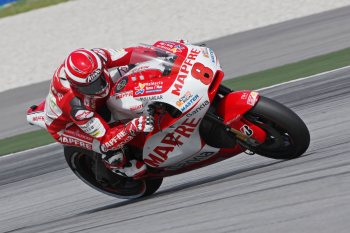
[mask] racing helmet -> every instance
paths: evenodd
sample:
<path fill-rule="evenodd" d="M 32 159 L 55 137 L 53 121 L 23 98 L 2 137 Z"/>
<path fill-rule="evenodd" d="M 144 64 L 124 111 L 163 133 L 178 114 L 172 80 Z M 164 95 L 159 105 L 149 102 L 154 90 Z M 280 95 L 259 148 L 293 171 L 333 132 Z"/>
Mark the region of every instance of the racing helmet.
<path fill-rule="evenodd" d="M 98 54 L 90 50 L 84 49 L 77 49 L 70 53 L 66 59 L 64 63 L 64 68 L 66 75 L 67 79 L 71 85 L 72 90 L 77 92 L 83 95 L 88 95 L 93 97 L 100 98 L 105 97 L 109 92 L 110 87 L 109 83 L 106 78 L 108 75 L 108 71 L 104 68 L 104 63 L 101 59 Z"/>

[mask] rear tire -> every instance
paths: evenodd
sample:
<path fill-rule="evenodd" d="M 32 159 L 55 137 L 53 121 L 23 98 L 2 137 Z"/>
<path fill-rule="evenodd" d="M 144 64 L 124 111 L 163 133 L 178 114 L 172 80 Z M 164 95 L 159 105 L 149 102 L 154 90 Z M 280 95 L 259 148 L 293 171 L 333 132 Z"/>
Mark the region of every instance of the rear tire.
<path fill-rule="evenodd" d="M 75 147 L 65 146 L 64 149 L 65 158 L 69 166 L 78 178 L 91 187 L 98 191 L 114 197 L 125 199 L 133 199 L 151 195 L 157 191 L 162 184 L 163 178 L 136 180 L 118 175 L 112 172 L 112 171 L 105 167 L 98 154 L 90 151 Z"/>
<path fill-rule="evenodd" d="M 287 160 L 296 158 L 302 155 L 307 149 L 310 143 L 310 136 L 308 128 L 299 116 L 287 107 L 271 99 L 261 96 L 256 105 L 247 113 L 245 115 L 246 119 L 264 129 L 267 134 L 267 138 L 263 144 L 249 149 L 258 154 L 267 157 L 275 159 L 282 159 Z"/>

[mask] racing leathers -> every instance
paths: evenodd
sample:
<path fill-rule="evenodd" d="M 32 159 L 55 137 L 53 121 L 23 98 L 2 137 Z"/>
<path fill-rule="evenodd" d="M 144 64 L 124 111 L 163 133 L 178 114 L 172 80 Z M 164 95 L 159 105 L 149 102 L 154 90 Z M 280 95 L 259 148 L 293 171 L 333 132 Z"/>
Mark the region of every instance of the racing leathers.
<path fill-rule="evenodd" d="M 54 74 L 50 87 L 50 90 L 45 103 L 45 122 L 48 132 L 53 136 L 56 141 L 66 145 L 76 146 L 103 154 L 103 158 L 106 157 L 107 152 L 120 150 L 124 145 L 135 137 L 138 132 L 149 132 L 153 130 L 153 120 L 149 117 L 143 116 L 136 118 L 125 124 L 121 124 L 109 126 L 104 118 L 108 118 L 105 109 L 110 90 L 113 85 L 127 70 L 127 65 L 129 65 L 132 53 L 139 49 L 138 47 L 133 47 L 120 50 L 108 49 L 93 49 L 91 50 L 99 55 L 107 70 L 113 69 L 117 69 L 116 73 L 112 78 L 109 71 L 106 75 L 106 81 L 110 83 L 103 98 L 97 98 L 93 96 L 83 95 L 75 91 L 71 86 L 67 79 L 64 64 L 60 65 Z M 118 157 L 121 163 L 113 168 L 123 169 L 126 161 L 123 157 Z M 145 170 L 140 167 L 146 168 L 144 164 L 138 162 L 135 166 L 140 170 Z M 106 159 L 116 158 L 112 155 Z M 136 175 L 131 172 L 130 176 Z"/>

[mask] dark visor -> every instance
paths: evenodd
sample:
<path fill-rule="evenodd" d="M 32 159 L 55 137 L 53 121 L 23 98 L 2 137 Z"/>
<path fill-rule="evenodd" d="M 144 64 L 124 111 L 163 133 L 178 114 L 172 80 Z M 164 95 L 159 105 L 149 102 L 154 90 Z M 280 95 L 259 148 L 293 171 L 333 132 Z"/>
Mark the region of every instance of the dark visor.
<path fill-rule="evenodd" d="M 103 73 L 102 73 L 100 77 L 95 80 L 95 81 L 91 83 L 86 86 L 75 87 L 78 89 L 79 93 L 80 92 L 83 94 L 90 95 L 94 95 L 99 94 L 104 91 L 107 86 L 107 82 Z"/>

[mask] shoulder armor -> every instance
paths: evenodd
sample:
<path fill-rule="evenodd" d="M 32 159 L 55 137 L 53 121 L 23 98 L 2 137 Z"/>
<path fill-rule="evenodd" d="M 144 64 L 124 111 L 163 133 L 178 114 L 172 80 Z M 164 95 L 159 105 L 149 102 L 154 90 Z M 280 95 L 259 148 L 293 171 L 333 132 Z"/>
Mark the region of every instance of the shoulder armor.
<path fill-rule="evenodd" d="M 63 65 L 61 65 L 55 72 L 55 73 L 52 80 L 52 85 L 55 90 L 60 93 L 64 94 L 71 90 L 70 87 L 70 85 L 67 79 L 66 78 L 66 74 L 65 74 Z"/>

